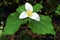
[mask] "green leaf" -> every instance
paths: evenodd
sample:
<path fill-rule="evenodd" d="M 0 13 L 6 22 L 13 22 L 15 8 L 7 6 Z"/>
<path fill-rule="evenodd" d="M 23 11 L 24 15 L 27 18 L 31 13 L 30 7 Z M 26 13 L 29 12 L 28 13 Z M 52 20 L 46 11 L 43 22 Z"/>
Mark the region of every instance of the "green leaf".
<path fill-rule="evenodd" d="M 34 33 L 41 34 L 45 34 L 43 35 L 48 34 L 55 34 L 55 32 L 53 26 L 51 22 L 51 20 L 49 16 L 45 16 L 41 15 L 40 20 L 41 18 L 40 22 L 35 21 L 31 20 L 31 21 L 28 26 L 29 26 L 30 29 L 31 27 L 32 32 Z"/>
<path fill-rule="evenodd" d="M 33 6 L 34 12 L 37 12 L 43 8 L 42 4 L 36 4 Z"/>
<path fill-rule="evenodd" d="M 19 3 L 19 0 L 16 0 L 17 3 Z"/>
<path fill-rule="evenodd" d="M 25 5 L 21 5 L 23 6 L 19 6 L 16 10 L 19 14 L 20 13 L 24 11 L 25 11 Z"/>
<path fill-rule="evenodd" d="M 60 15 L 60 6 L 59 4 L 55 12 L 56 14 Z"/>
<path fill-rule="evenodd" d="M 2 30 L 0 30 L 0 38 L 2 34 Z"/>
<path fill-rule="evenodd" d="M 11 35 L 15 34 L 15 32 L 19 29 L 22 24 L 26 23 L 26 20 L 23 20 L 19 19 L 19 13 L 14 12 L 13 14 L 12 12 L 11 16 L 10 14 L 7 20 L 7 22 L 3 32 L 4 35 Z"/>

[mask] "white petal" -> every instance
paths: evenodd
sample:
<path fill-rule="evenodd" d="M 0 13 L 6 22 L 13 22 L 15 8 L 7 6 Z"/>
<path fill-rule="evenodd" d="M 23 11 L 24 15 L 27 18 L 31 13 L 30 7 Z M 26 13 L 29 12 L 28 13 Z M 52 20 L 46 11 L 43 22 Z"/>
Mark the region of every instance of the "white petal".
<path fill-rule="evenodd" d="M 25 11 L 21 13 L 19 17 L 19 19 L 23 19 L 28 17 L 27 13 Z"/>
<path fill-rule="evenodd" d="M 36 13 L 32 13 L 32 17 L 31 15 L 30 18 L 36 20 L 36 21 L 40 21 L 40 18 L 38 14 Z"/>
<path fill-rule="evenodd" d="M 26 12 L 27 11 L 33 11 L 33 8 L 31 4 L 27 3 L 25 3 Z"/>

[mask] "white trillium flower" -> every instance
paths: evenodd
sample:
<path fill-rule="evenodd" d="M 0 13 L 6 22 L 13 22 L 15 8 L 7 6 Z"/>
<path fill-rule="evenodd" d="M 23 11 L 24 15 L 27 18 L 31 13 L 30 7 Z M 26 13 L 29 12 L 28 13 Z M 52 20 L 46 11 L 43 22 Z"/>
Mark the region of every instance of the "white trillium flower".
<path fill-rule="evenodd" d="M 20 14 L 19 19 L 23 19 L 28 17 L 37 21 L 40 21 L 40 19 L 39 15 L 35 12 L 33 12 L 33 8 L 31 4 L 27 3 L 25 3 L 25 7 L 26 11 L 24 11 Z"/>

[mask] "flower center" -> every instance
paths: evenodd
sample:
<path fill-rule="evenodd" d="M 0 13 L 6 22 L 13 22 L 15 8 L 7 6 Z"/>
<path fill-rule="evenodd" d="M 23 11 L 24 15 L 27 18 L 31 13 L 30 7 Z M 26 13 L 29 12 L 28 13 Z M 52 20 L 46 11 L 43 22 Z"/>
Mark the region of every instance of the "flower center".
<path fill-rule="evenodd" d="M 32 15 L 32 11 L 27 11 L 28 16 L 30 17 Z"/>

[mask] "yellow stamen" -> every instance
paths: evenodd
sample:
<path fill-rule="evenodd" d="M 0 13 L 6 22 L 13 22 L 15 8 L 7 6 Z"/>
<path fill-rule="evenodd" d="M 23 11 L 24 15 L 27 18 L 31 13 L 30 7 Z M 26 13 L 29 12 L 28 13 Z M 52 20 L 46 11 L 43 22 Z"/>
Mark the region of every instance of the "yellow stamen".
<path fill-rule="evenodd" d="M 28 16 L 30 17 L 32 15 L 32 11 L 27 11 Z"/>

